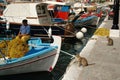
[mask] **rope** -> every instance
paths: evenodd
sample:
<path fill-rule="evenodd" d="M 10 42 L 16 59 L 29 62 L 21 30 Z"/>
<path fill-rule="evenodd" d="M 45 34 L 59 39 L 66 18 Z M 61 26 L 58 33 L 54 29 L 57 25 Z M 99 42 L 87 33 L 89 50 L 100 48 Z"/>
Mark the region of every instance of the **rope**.
<path fill-rule="evenodd" d="M 61 52 L 72 57 L 74 57 L 76 56 L 69 53 L 62 50 L 59 51 Z M 39 46 L 38 46 L 34 44 L 29 44 L 29 46 L 41 48 L 43 47 Z M 56 48 L 55 48 L 56 50 L 58 49 Z"/>
<path fill-rule="evenodd" d="M 68 32 L 74 35 L 76 34 L 68 30 L 66 30 Z M 62 27 L 56 26 L 58 27 L 63 30 L 64 30 Z"/>
<path fill-rule="evenodd" d="M 72 57 L 74 57 L 76 56 L 69 53 L 62 50 L 59 51 L 61 52 Z"/>

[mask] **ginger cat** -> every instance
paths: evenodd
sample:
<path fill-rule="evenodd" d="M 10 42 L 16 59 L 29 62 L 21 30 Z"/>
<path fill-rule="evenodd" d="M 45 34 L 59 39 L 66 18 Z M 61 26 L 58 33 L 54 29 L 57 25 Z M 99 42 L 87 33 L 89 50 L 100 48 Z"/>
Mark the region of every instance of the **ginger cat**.
<path fill-rule="evenodd" d="M 77 55 L 75 55 L 76 62 L 78 62 L 78 65 L 81 66 L 82 64 L 83 67 L 88 66 L 88 62 L 86 58 L 85 57 L 81 57 L 78 53 Z"/>

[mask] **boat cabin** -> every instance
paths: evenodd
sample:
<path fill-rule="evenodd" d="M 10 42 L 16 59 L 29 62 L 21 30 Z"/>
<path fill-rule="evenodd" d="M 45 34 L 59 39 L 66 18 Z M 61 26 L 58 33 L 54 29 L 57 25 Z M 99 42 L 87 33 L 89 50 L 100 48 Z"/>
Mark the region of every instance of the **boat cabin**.
<path fill-rule="evenodd" d="M 54 9 L 54 18 L 60 18 L 64 20 L 67 20 L 68 18 L 69 13 L 70 9 L 70 6 L 66 5 L 56 5 Z"/>
<path fill-rule="evenodd" d="M 3 13 L 3 17 L 5 17 L 7 21 L 8 20 L 10 22 L 18 23 L 22 23 L 20 22 L 24 19 L 27 19 L 29 22 L 29 24 L 46 24 L 46 23 L 50 24 L 51 20 L 50 16 L 47 10 L 47 4 L 43 3 L 12 3 L 10 4 L 9 4 Z"/>
<path fill-rule="evenodd" d="M 48 9 L 54 23 L 55 22 L 59 22 L 63 21 L 68 20 L 68 19 L 70 12 L 70 5 L 64 2 L 48 1 L 43 2 L 48 4 Z"/>

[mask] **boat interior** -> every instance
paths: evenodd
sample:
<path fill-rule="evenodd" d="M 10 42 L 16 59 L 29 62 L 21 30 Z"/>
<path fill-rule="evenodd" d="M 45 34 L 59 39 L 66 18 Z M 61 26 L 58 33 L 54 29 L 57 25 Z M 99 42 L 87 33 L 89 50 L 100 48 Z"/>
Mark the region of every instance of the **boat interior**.
<path fill-rule="evenodd" d="M 46 54 L 50 55 L 49 52 L 57 49 L 57 46 L 53 46 L 49 45 L 52 43 L 42 43 L 42 42 L 40 38 L 31 38 L 28 42 L 29 47 L 29 51 L 23 56 L 19 58 L 10 58 L 5 56 L 1 51 L 0 49 L 0 54 L 2 57 L 0 59 L 0 66 L 8 64 L 10 64 L 23 61 L 26 60 L 31 59 L 36 57 L 37 58 L 39 56 Z"/>

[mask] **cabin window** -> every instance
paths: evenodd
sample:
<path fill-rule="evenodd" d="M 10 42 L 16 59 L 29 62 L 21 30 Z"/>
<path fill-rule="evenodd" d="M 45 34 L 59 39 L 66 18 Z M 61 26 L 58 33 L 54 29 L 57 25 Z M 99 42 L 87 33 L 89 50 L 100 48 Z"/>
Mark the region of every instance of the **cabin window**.
<path fill-rule="evenodd" d="M 39 15 L 47 13 L 45 11 L 45 6 L 37 5 L 36 7 L 38 16 Z"/>
<path fill-rule="evenodd" d="M 56 6 L 55 9 L 55 11 L 61 11 L 62 7 L 60 6 Z"/>
<path fill-rule="evenodd" d="M 58 6 L 57 9 L 59 11 L 61 11 L 61 6 Z"/>
<path fill-rule="evenodd" d="M 42 6 L 42 14 L 45 14 L 45 8 L 46 7 Z"/>

